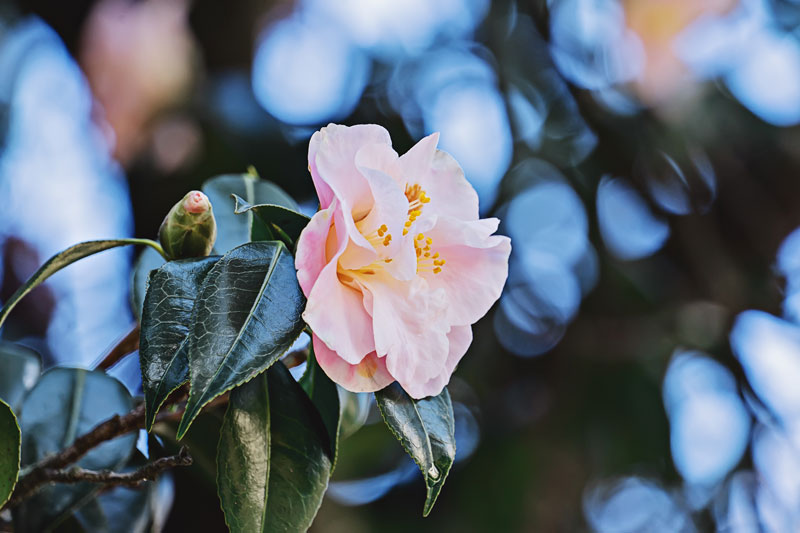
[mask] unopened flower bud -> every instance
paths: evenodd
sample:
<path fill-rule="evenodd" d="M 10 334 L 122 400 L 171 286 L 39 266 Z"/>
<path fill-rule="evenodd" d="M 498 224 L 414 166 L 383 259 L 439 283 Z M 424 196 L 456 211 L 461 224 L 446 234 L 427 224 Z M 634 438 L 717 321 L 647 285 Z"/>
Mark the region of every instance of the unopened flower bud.
<path fill-rule="evenodd" d="M 215 242 L 217 233 L 216 224 L 211 203 L 206 195 L 199 191 L 189 191 L 184 198 L 173 206 L 162 223 L 159 232 L 159 239 L 164 251 L 170 259 L 178 259 L 194 257 L 201 257 L 209 255 Z"/>

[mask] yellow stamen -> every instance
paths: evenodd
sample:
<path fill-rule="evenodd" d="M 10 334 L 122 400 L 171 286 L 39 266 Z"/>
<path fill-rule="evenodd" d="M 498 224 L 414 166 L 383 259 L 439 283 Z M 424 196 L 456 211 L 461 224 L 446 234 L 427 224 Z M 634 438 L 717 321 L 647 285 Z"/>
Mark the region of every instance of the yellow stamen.
<path fill-rule="evenodd" d="M 428 202 L 430 200 L 425 193 L 417 183 L 413 185 L 406 185 L 405 192 L 407 198 L 409 202 L 408 219 L 404 226 L 409 229 L 411 226 L 422 213 L 423 204 Z"/>
<path fill-rule="evenodd" d="M 392 258 L 388 258 L 383 261 L 386 263 L 391 263 L 393 259 Z"/>
<path fill-rule="evenodd" d="M 421 233 L 414 238 L 415 251 L 417 258 L 417 272 L 432 272 L 436 274 L 440 273 L 445 264 L 445 260 L 440 258 L 439 252 L 432 252 L 433 239 Z"/>

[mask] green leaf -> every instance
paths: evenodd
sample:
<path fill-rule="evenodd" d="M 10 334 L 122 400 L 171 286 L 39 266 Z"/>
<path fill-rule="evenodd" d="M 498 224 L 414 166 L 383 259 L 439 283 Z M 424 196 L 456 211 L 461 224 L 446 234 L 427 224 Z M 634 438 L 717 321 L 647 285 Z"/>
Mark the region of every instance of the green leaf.
<path fill-rule="evenodd" d="M 204 278 L 220 258 L 214 256 L 201 258 L 171 261 L 150 273 L 141 322 L 140 347 L 140 358 L 146 409 L 146 429 L 150 430 L 159 408 L 171 393 L 187 381 L 189 360 L 186 340 L 189 332 L 194 304 Z"/>
<path fill-rule="evenodd" d="M 302 231 L 309 222 L 310 218 L 294 210 L 280 205 L 268 204 L 251 205 L 245 200 L 234 194 L 235 208 L 234 212 L 238 215 L 246 214 L 251 212 L 257 214 L 253 221 L 253 228 L 251 236 L 268 233 L 284 241 L 288 246 L 292 246 L 298 239 Z M 286 242 L 287 238 L 291 242 Z"/>
<path fill-rule="evenodd" d="M 41 363 L 37 353 L 22 345 L 0 341 L 0 398 L 14 409 L 18 409 L 20 403 L 25 393 L 33 387 L 39 377 L 41 370 Z"/>
<path fill-rule="evenodd" d="M 251 379 L 269 367 L 289 349 L 305 325 L 300 316 L 306 303 L 298 284 L 293 258 L 284 245 L 276 241 L 263 241 L 243 245 L 229 252 L 216 263 L 206 276 L 195 304 L 192 328 L 188 338 L 190 381 L 190 396 L 178 430 L 178 439 L 183 436 L 204 405 L 225 392 Z"/>
<path fill-rule="evenodd" d="M 330 446 L 330 456 L 333 458 L 331 468 L 335 467 L 338 449 L 338 443 L 342 411 L 342 406 L 336 384 L 332 381 L 318 365 L 314 356 L 313 345 L 310 345 L 306 369 L 299 383 L 313 403 L 320 415 L 328 435 Z"/>
<path fill-rule="evenodd" d="M 209 197 L 213 207 L 217 224 L 217 240 L 214 248 L 217 253 L 224 253 L 251 240 L 251 230 L 254 213 L 248 213 L 243 216 L 235 215 L 235 202 L 231 195 L 235 194 L 250 204 L 274 204 L 297 211 L 297 206 L 293 199 L 275 184 L 257 177 L 251 174 L 233 174 L 218 176 L 206 181 L 202 187 L 203 192 Z"/>
<path fill-rule="evenodd" d="M 327 443 L 328 437 L 316 409 L 283 364 L 276 364 L 267 371 L 232 393 L 221 434 L 217 464 L 219 496 L 230 532 L 285 532 L 306 531 L 310 526 L 318 510 L 327 487 L 331 468 L 331 458 Z"/>
<path fill-rule="evenodd" d="M 139 255 L 134 264 L 131 282 L 131 305 L 137 320 L 141 321 L 142 313 L 147 286 L 147 282 L 150 272 L 165 264 L 167 262 L 154 248 L 146 247 Z"/>
<path fill-rule="evenodd" d="M 159 249 L 158 243 L 145 239 L 118 239 L 114 240 L 103 240 L 83 242 L 66 249 L 52 257 L 37 270 L 26 283 L 21 286 L 9 299 L 0 311 L 0 328 L 11 310 L 18 304 L 20 300 L 54 273 L 75 262 L 86 257 L 111 248 L 128 245 L 143 244 Z"/>
<path fill-rule="evenodd" d="M 418 400 L 411 398 L 396 382 L 375 393 L 376 401 L 385 422 L 392 432 L 419 467 L 424 477 L 427 488 L 427 496 L 422 516 L 428 516 L 439 494 L 455 458 L 456 448 L 454 432 L 454 414 L 448 390 L 444 389 L 439 395 Z"/>
<path fill-rule="evenodd" d="M 71 368 L 54 368 L 44 373 L 27 396 L 20 412 L 19 422 L 22 429 L 22 465 L 30 465 L 71 445 L 76 438 L 112 416 L 129 412 L 133 402 L 126 388 L 118 381 L 102 372 Z M 101 488 L 95 484 L 82 483 L 73 485 L 58 484 L 45 486 L 33 497 L 15 509 L 15 528 L 19 531 L 42 531 L 55 526 L 91 498 Z M 131 455 L 137 436 L 134 431 L 107 442 L 91 450 L 77 462 L 78 466 L 93 470 L 116 469 L 122 467 Z"/>
<path fill-rule="evenodd" d="M 20 465 L 20 452 L 21 436 L 16 417 L 8 404 L 0 399 L 0 509 L 7 502 L 17 482 Z"/>

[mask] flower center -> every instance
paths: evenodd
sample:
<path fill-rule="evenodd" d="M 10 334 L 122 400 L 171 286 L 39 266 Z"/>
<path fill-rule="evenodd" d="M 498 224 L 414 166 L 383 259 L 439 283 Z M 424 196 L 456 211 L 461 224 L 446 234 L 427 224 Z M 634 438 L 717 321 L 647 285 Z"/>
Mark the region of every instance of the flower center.
<path fill-rule="evenodd" d="M 414 240 L 415 251 L 417 258 L 417 272 L 423 271 L 431 271 L 435 274 L 439 274 L 446 262 L 445 259 L 441 258 L 439 252 L 435 252 L 432 248 L 433 240 L 420 232 Z"/>
<path fill-rule="evenodd" d="M 419 184 L 409 185 L 407 184 L 405 188 L 405 194 L 409 202 L 408 218 L 404 225 L 403 236 L 407 235 L 416 218 L 421 215 L 424 204 L 426 204 L 431 201 Z"/>

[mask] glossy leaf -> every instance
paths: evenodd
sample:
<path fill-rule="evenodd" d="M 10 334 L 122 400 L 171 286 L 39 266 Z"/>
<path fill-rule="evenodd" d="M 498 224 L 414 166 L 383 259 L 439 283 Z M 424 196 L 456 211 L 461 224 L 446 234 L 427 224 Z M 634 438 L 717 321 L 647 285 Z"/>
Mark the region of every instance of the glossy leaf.
<path fill-rule="evenodd" d="M 38 354 L 32 350 L 22 345 L 0 341 L 0 399 L 4 400 L 13 409 L 18 410 L 19 405 L 25 393 L 33 387 L 39 377 L 41 370 L 41 364 Z"/>
<path fill-rule="evenodd" d="M 269 367 L 287 351 L 302 331 L 304 324 L 301 315 L 306 303 L 298 284 L 293 257 L 281 242 L 265 241 L 245 244 L 229 252 L 216 263 L 206 276 L 195 304 L 192 329 L 187 341 L 188 345 L 190 378 L 190 396 L 178 432 L 178 439 L 183 436 L 204 405 L 225 392 L 251 379 Z"/>
<path fill-rule="evenodd" d="M 285 532 L 306 531 L 310 526 L 318 510 L 327 487 L 332 462 L 325 428 L 314 406 L 283 364 L 276 365 L 232 393 L 221 434 L 218 458 L 218 490 L 226 521 L 232 532 Z"/>
<path fill-rule="evenodd" d="M 70 368 L 55 368 L 46 372 L 26 397 L 20 412 L 19 422 L 22 429 L 22 465 L 27 466 L 70 445 L 76 438 L 114 415 L 127 413 L 132 407 L 132 399 L 123 384 L 102 372 Z M 15 509 L 15 528 L 19 531 L 41 531 L 53 526 L 71 514 L 95 494 L 99 486 L 87 483 L 71 485 L 58 484 L 45 486 L 33 497 Z M 94 470 L 117 469 L 124 465 L 133 449 L 137 436 L 134 432 L 104 443 L 90 451 L 76 463 L 79 467 Z"/>
<path fill-rule="evenodd" d="M 428 516 L 439 494 L 455 458 L 456 449 L 453 408 L 447 388 L 437 396 L 416 400 L 410 397 L 396 382 L 375 393 L 376 402 L 387 425 L 419 467 L 424 477 L 427 488 L 427 495 L 422 516 Z"/>
<path fill-rule="evenodd" d="M 293 199 L 275 184 L 257 177 L 251 174 L 234 174 L 218 176 L 206 181 L 202 187 L 203 192 L 208 196 L 212 204 L 217 222 L 217 238 L 214 250 L 218 253 L 224 253 L 251 240 L 251 232 L 253 213 L 249 212 L 244 215 L 235 215 L 235 202 L 231 195 L 235 194 L 248 203 L 253 205 L 260 204 L 273 204 L 296 210 L 297 206 Z"/>
<path fill-rule="evenodd" d="M 219 255 L 203 258 L 171 261 L 150 273 L 141 322 L 140 349 L 141 374 L 146 406 L 146 427 L 149 432 L 159 408 L 170 394 L 188 380 L 188 351 L 183 341 L 188 337 L 195 300 L 203 280 L 219 259 Z"/>
<path fill-rule="evenodd" d="M 139 255 L 134 264 L 131 282 L 131 305 L 136 317 L 140 322 L 146 293 L 147 282 L 150 272 L 164 265 L 166 261 L 157 251 L 147 246 Z"/>
<path fill-rule="evenodd" d="M 0 328 L 11 310 L 18 304 L 20 300 L 54 273 L 79 260 L 94 254 L 113 248 L 128 245 L 143 244 L 151 246 L 160 246 L 156 243 L 145 239 L 118 239 L 114 240 L 102 240 L 83 242 L 68 248 L 52 257 L 37 270 L 8 300 L 0 311 Z"/>
<path fill-rule="evenodd" d="M 313 403 L 320 415 L 327 432 L 332 460 L 332 469 L 335 467 L 342 414 L 342 406 L 336 384 L 329 378 L 316 362 L 313 350 L 313 345 L 309 343 L 309 355 L 305 372 L 298 382 L 301 386 Z"/>
<path fill-rule="evenodd" d="M 15 416 L 8 404 L 0 400 L 0 509 L 7 502 L 17 481 L 20 467 L 20 430 Z"/>
<path fill-rule="evenodd" d="M 252 205 L 238 196 L 234 194 L 235 206 L 235 215 L 245 215 L 251 212 L 257 216 L 253 219 L 253 229 L 251 237 L 258 235 L 259 229 L 262 235 L 267 233 L 291 246 L 296 242 L 303 230 L 309 222 L 310 218 L 292 209 L 277 204 L 266 204 Z M 286 237 L 291 242 L 286 242 Z M 258 240 L 256 237 L 251 240 Z"/>

